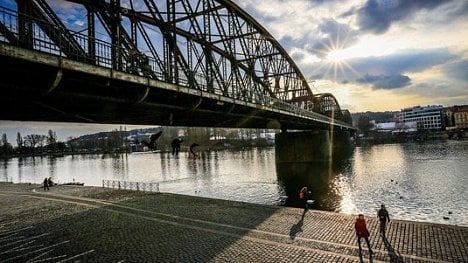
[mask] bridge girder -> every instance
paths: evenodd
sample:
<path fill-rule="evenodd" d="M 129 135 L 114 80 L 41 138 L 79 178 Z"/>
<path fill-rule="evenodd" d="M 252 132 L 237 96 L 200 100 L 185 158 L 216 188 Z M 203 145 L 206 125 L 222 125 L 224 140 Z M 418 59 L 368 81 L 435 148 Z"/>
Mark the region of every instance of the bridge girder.
<path fill-rule="evenodd" d="M 322 97 L 313 94 L 306 80 L 293 60 L 271 34 L 236 4 L 227 0 L 169 0 L 165 1 L 145 0 L 66 0 L 76 8 L 71 8 L 72 15 L 81 12 L 86 12 L 81 31 L 60 20 L 62 15 L 57 12 L 57 2 L 45 0 L 17 0 L 18 32 L 6 21 L 0 21 L 0 33 L 7 42 L 42 51 L 49 48 L 49 52 L 87 63 L 191 88 L 251 103 L 262 104 L 280 101 L 291 104 L 299 109 L 313 111 L 335 118 L 344 118 L 334 95 Z M 329 115 L 325 106 L 333 102 L 338 113 Z M 42 39 L 31 39 L 42 33 L 47 36 Z"/>
<path fill-rule="evenodd" d="M 155 60 L 155 68 L 164 80 L 173 83 L 187 82 L 193 87 L 251 101 L 259 101 L 265 96 L 286 100 L 305 95 L 313 95 L 304 77 L 295 63 L 277 41 L 257 22 L 253 18 L 231 1 L 213 0 L 190 0 L 168 1 L 140 0 L 125 1 L 115 0 L 69 0 L 69 2 L 81 5 L 87 10 L 93 10 L 94 20 L 99 21 L 114 45 L 112 62 L 115 69 L 125 69 L 124 63 L 132 63 L 131 53 L 148 56 Z M 47 6 L 46 0 L 17 0 L 33 6 Z M 148 31 L 158 32 L 162 38 L 155 38 L 153 33 Z M 57 27 L 66 29 L 64 24 L 55 23 Z M 42 10 L 53 10 L 49 7 Z M 99 39 L 100 35 L 93 36 Z M 89 27 L 88 32 L 92 31 Z"/>

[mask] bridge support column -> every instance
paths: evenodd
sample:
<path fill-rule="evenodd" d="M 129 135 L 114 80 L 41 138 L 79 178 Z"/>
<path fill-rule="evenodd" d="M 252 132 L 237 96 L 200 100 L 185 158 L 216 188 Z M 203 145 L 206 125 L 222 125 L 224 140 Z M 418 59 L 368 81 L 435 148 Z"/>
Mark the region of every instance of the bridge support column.
<path fill-rule="evenodd" d="M 329 131 L 309 131 L 305 132 L 280 133 L 275 135 L 275 142 L 276 162 L 313 162 L 330 161 L 332 150 L 330 140 L 330 135 Z"/>
<path fill-rule="evenodd" d="M 332 161 L 336 158 L 342 158 L 347 155 L 352 151 L 352 147 L 349 131 L 336 131 L 332 132 L 328 131 L 308 131 L 306 132 L 302 132 L 282 133 L 276 134 L 275 141 L 276 162 L 288 162 L 292 163 L 307 162 L 325 162 Z"/>
<path fill-rule="evenodd" d="M 346 157 L 350 155 L 352 152 L 354 148 L 353 144 L 351 140 L 351 133 L 348 131 L 334 131 L 332 141 L 333 159 L 341 159 Z"/>

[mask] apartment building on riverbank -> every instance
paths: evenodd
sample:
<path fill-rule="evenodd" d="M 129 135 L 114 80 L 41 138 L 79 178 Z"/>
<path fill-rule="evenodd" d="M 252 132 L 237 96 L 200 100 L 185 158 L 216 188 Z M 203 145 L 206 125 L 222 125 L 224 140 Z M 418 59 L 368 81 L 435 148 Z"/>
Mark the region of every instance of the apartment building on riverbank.
<path fill-rule="evenodd" d="M 464 137 L 468 137 L 468 105 L 456 105 L 454 106 L 445 108 L 443 112 L 444 112 L 446 130 L 449 137 L 458 137 L 456 138 Z"/>
<path fill-rule="evenodd" d="M 408 123 L 412 123 L 417 122 L 417 130 L 436 131 L 440 131 L 444 129 L 443 115 L 442 113 L 443 109 L 443 105 L 430 105 L 426 106 L 417 106 L 409 108 L 402 109 L 397 115 L 397 119 L 400 124 Z"/>

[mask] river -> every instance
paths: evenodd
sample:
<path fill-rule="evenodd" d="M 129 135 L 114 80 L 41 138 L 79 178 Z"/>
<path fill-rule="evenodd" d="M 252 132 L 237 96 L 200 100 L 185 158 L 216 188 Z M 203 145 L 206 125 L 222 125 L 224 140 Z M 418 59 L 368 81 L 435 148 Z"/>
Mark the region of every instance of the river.
<path fill-rule="evenodd" d="M 183 152 L 177 157 L 167 153 L 137 153 L 113 155 L 68 155 L 60 157 L 26 157 L 1 160 L 0 173 L 0 181 L 11 181 L 15 183 L 41 183 L 45 177 L 52 177 L 53 181 L 60 183 L 76 181 L 93 186 L 102 186 L 102 179 L 142 182 L 159 182 L 161 191 L 175 193 L 256 203 L 298 206 L 297 193 L 302 186 L 308 186 L 311 191 L 311 198 L 315 200 L 312 208 L 353 214 L 362 213 L 374 216 L 381 203 L 386 204 L 392 218 L 468 226 L 468 141 L 439 141 L 414 144 L 389 144 L 355 148 L 349 157 L 333 163 L 323 164 L 276 164 L 275 159 L 275 148 L 260 148 L 241 151 L 214 151 L 201 153 L 200 157 L 196 159 Z"/>

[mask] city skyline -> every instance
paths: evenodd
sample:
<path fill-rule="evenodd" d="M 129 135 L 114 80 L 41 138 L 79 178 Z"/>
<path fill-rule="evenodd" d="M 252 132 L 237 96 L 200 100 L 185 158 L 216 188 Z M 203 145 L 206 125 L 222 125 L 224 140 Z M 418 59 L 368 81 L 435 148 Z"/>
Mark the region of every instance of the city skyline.
<path fill-rule="evenodd" d="M 76 138 L 83 135 L 101 132 L 107 132 L 115 130 L 119 130 L 122 128 L 127 131 L 138 129 L 161 127 L 160 125 L 139 125 L 117 124 L 82 123 L 76 123 L 72 122 L 68 123 L 54 122 L 44 122 L 0 120 L 0 134 L 7 134 L 8 142 L 14 145 L 19 131 L 22 137 L 31 134 L 40 134 L 47 135 L 50 129 L 56 132 L 59 141 L 65 141 L 72 137 Z M 419 106 L 442 106 L 440 105 L 414 105 L 403 108 L 396 111 L 377 111 L 355 112 L 350 114 L 371 112 L 375 113 L 388 112 L 398 112 L 402 110 Z M 447 105 L 446 107 L 451 107 L 457 105 Z"/>

